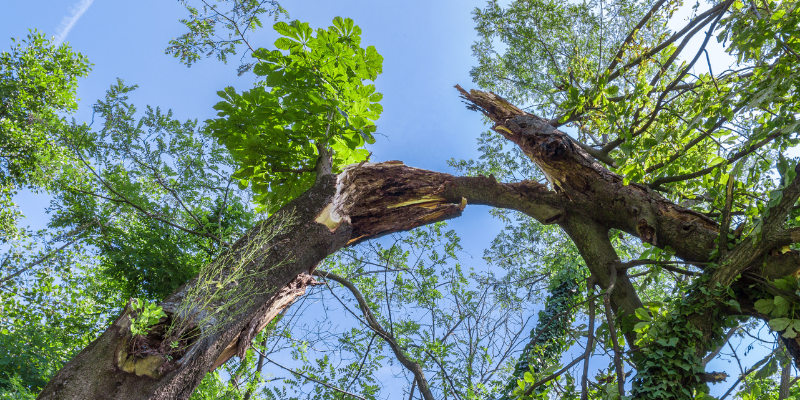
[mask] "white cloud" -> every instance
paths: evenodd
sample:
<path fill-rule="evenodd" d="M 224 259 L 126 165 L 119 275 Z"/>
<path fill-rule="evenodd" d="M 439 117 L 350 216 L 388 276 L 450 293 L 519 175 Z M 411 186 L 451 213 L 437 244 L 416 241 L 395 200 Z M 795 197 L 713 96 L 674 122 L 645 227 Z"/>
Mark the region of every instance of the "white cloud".
<path fill-rule="evenodd" d="M 70 9 L 71 15 L 64 17 L 57 29 L 55 37 L 55 44 L 59 45 L 64 42 L 67 36 L 79 19 L 92 4 L 94 0 L 82 0 L 77 4 Z"/>

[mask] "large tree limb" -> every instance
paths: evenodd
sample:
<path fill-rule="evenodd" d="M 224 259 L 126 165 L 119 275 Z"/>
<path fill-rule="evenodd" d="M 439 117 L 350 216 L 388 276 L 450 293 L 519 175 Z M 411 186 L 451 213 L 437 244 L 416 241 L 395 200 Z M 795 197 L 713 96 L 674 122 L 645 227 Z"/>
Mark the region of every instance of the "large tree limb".
<path fill-rule="evenodd" d="M 661 248 L 671 247 L 682 260 L 703 263 L 713 261 L 721 266 L 712 270 L 708 284 L 709 288 L 732 286 L 745 297 L 746 278 L 739 282 L 734 281 L 744 270 L 749 269 L 762 279 L 769 280 L 800 272 L 800 254 L 794 251 L 781 255 L 769 251 L 781 243 L 791 243 L 798 234 L 793 230 L 785 230 L 781 225 L 800 195 L 800 182 L 791 182 L 784 191 L 782 201 L 770 211 L 763 223 L 762 232 L 763 240 L 755 235 L 749 236 L 725 255 L 722 260 L 712 260 L 720 228 L 716 222 L 701 214 L 673 203 L 646 187 L 638 184 L 624 185 L 621 177 L 606 169 L 595 161 L 580 147 L 573 144 L 566 134 L 556 129 L 546 120 L 525 112 L 493 93 L 474 90 L 468 92 L 456 85 L 472 109 L 480 111 L 494 122 L 493 129 L 518 146 L 543 172 L 555 191 L 565 198 L 564 205 L 566 220 L 560 223 L 579 248 L 585 260 L 590 253 L 592 240 L 583 240 L 580 235 L 593 225 L 599 226 L 601 231 L 614 228 L 636 235 L 643 241 Z M 712 319 L 704 315 L 697 315 L 689 319 L 703 334 L 696 350 L 704 354 L 710 350 L 719 335 Z M 718 309 L 730 314 L 747 314 L 765 318 L 752 310 L 751 304 L 757 299 L 737 298 L 744 311 L 725 308 L 721 303 Z M 617 310 L 630 317 L 635 315 L 630 302 L 612 299 L 612 306 L 622 308 Z M 793 340 L 786 343 L 796 361 L 800 361 L 800 342 Z M 603 286 L 603 268 L 593 268 L 592 273 Z M 586 260 L 591 269 L 593 263 Z"/>
<path fill-rule="evenodd" d="M 661 248 L 671 247 L 681 259 L 692 262 L 707 263 L 717 246 L 716 240 L 720 230 L 717 222 L 702 214 L 673 203 L 648 187 L 634 183 L 624 186 L 622 177 L 605 168 L 569 139 L 567 134 L 552 127 L 546 120 L 525 112 L 493 93 L 474 90 L 468 92 L 457 86 L 462 95 L 470 104 L 469 108 L 480 111 L 494 122 L 493 129 L 515 144 L 540 167 L 555 191 L 565 199 L 560 205 L 565 213 L 580 215 L 606 227 L 618 229 L 636 236 L 643 241 Z M 800 267 L 800 253 L 792 251 L 783 254 L 772 254 L 758 266 L 759 275 L 771 280 L 797 272 Z M 800 237 L 800 234 L 775 229 L 772 239 L 773 246 Z M 558 204 L 557 200 L 547 200 L 552 204 Z"/>
<path fill-rule="evenodd" d="M 465 178 L 408 167 L 397 161 L 377 164 L 368 163 L 350 166 L 337 176 L 323 174 L 311 189 L 284 207 L 267 221 L 254 228 L 234 244 L 230 259 L 237 259 L 237 254 L 259 243 L 269 222 L 281 218 L 292 220 L 285 232 L 263 243 L 245 267 L 255 284 L 226 287 L 230 298 L 252 300 L 241 304 L 235 315 L 217 315 L 211 310 L 200 310 L 216 323 L 211 333 L 201 334 L 201 339 L 191 344 L 184 355 L 173 361 L 157 354 L 139 360 L 126 353 L 126 344 L 130 337 L 130 313 L 128 309 L 101 336 L 81 352 L 54 376 L 40 395 L 39 399 L 187 399 L 206 373 L 236 353 L 247 349 L 252 338 L 312 282 L 307 279 L 295 280 L 301 273 L 313 271 L 317 264 L 328 255 L 343 247 L 388 234 L 459 216 L 470 199 L 478 203 L 518 209 L 545 222 L 563 215 L 560 196 L 533 182 L 503 184 L 486 177 Z M 160 305 L 171 315 L 179 309 L 187 294 L 198 282 L 194 279 L 180 288 Z M 260 293 L 237 293 L 244 287 L 259 287 Z"/>
<path fill-rule="evenodd" d="M 575 241 L 600 286 L 608 289 L 611 282 L 608 266 L 620 262 L 607 240 L 596 240 L 612 228 L 628 232 L 657 247 L 671 246 L 683 260 L 701 263 L 708 262 L 719 231 L 717 223 L 701 214 L 675 204 L 643 185 L 624 185 L 621 177 L 605 169 L 564 134 L 540 118 L 524 112 L 496 95 L 477 91 L 467 92 L 459 88 L 466 99 L 496 122 L 494 129 L 519 146 L 544 172 L 555 191 L 535 182 L 500 183 L 489 177 L 462 177 L 411 168 L 397 162 L 352 165 L 336 176 L 321 173 L 311 189 L 281 209 L 270 219 L 285 218 L 293 220 L 286 231 L 263 243 L 253 260 L 244 265 L 259 293 L 239 293 L 245 285 L 225 287 L 231 298 L 253 300 L 241 304 L 235 316 L 214 314 L 214 309 L 200 310 L 217 322 L 214 329 L 189 346 L 185 354 L 173 360 L 154 358 L 136 359 L 125 352 L 125 344 L 130 336 L 130 313 L 126 312 L 104 333 L 57 373 L 39 397 L 43 399 L 123 398 L 128 399 L 186 399 L 207 372 L 215 367 L 231 349 L 246 349 L 252 336 L 272 318 L 273 308 L 287 305 L 286 297 L 300 292 L 297 286 L 287 292 L 284 288 L 304 272 L 312 272 L 320 261 L 340 248 L 384 235 L 459 216 L 468 202 L 518 210 L 544 223 L 559 223 Z M 767 280 L 797 272 L 800 260 L 797 252 L 751 258 L 745 269 L 758 260 L 754 273 Z M 610 302 L 618 316 L 631 316 L 641 304 L 626 274 L 618 271 Z M 233 246 L 231 259 L 263 238 L 268 221 L 251 230 Z M 195 278 L 174 293 L 162 304 L 167 313 L 175 313 L 191 288 L 198 284 Z M 742 309 L 752 310 L 752 299 L 741 299 Z M 767 228 L 767 242 L 783 238 L 770 236 Z"/>

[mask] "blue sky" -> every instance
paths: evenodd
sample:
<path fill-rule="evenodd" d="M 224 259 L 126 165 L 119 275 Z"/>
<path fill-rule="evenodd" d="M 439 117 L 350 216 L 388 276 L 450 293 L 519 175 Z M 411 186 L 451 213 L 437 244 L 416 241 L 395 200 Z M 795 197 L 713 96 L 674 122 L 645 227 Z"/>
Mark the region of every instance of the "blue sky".
<path fill-rule="evenodd" d="M 384 93 L 384 112 L 378 123 L 378 142 L 371 147 L 374 161 L 401 160 L 411 166 L 452 173 L 445 160 L 477 157 L 476 139 L 485 128 L 479 114 L 466 109 L 453 86 L 472 87 L 468 71 L 473 63 L 470 47 L 475 38 L 471 20 L 471 9 L 484 4 L 484 0 L 386 2 L 380 1 L 335 1 L 288 0 L 280 2 L 289 12 L 291 18 L 310 23 L 312 27 L 328 27 L 335 16 L 350 17 L 363 29 L 362 44 L 375 46 L 385 59 L 383 74 L 375 81 L 379 92 Z M 178 20 L 188 15 L 178 1 L 160 1 L 114 2 L 102 0 L 31 0 L 6 4 L 0 18 L 0 37 L 10 46 L 10 37 L 24 37 L 29 29 L 38 29 L 86 55 L 94 65 L 89 77 L 79 82 L 80 109 L 73 116 L 79 121 L 91 122 L 91 106 L 118 77 L 140 86 L 130 97 L 140 110 L 147 104 L 173 110 L 177 118 L 202 120 L 215 116 L 212 106 L 218 101 L 217 91 L 227 86 L 246 89 L 253 84 L 253 74 L 237 77 L 238 58 L 225 65 L 213 59 L 205 59 L 188 69 L 164 51 L 169 40 L 186 32 Z M 500 230 L 501 223 L 489 216 L 487 206 L 469 206 L 463 217 L 449 222 L 461 234 L 465 250 L 472 256 L 472 261 L 462 260 L 476 268 L 486 268 L 482 258 L 483 250 Z M 24 222 L 34 228 L 44 228 L 48 217 L 44 212 L 51 197 L 43 194 L 22 193 L 17 200 L 27 218 Z M 264 21 L 266 27 L 250 37 L 255 45 L 269 47 L 276 38 L 269 21 Z"/>
<path fill-rule="evenodd" d="M 485 128 L 479 114 L 467 110 L 452 85 L 474 87 L 468 73 L 473 63 L 470 46 L 475 39 L 471 15 L 473 8 L 485 5 L 485 0 L 389 1 L 343 0 L 337 1 L 285 0 L 280 2 L 289 12 L 291 18 L 310 23 L 312 27 L 328 26 L 335 16 L 351 17 L 363 30 L 363 45 L 374 45 L 384 57 L 384 71 L 375 84 L 384 95 L 383 104 L 385 111 L 378 123 L 379 140 L 372 148 L 374 161 L 401 160 L 411 166 L 453 173 L 446 163 L 449 158 L 475 158 L 477 154 L 475 140 Z M 11 37 L 24 37 L 29 29 L 36 28 L 82 52 L 94 65 L 92 73 L 79 86 L 80 108 L 74 117 L 79 121 L 91 121 L 91 106 L 118 77 L 140 87 L 130 98 L 141 109 L 146 104 L 174 110 L 176 118 L 204 120 L 215 115 L 212 107 L 218 100 L 216 92 L 228 85 L 245 90 L 253 84 L 252 74 L 237 78 L 235 57 L 227 66 L 213 59 L 205 59 L 188 69 L 163 51 L 170 39 L 185 32 L 178 20 L 187 14 L 177 0 L 110 1 L 106 0 L 28 0 L 5 3 L 0 18 L 0 48 L 8 48 Z M 478 269 L 484 249 L 502 226 L 489 216 L 485 207 L 469 206 L 463 217 L 449 223 L 463 237 L 463 244 Z M 31 227 L 43 227 L 47 217 L 43 212 L 49 200 L 48 196 L 25 193 L 20 203 Z M 250 36 L 255 45 L 269 47 L 276 37 L 265 20 L 266 27 Z M 718 52 L 713 52 L 714 62 L 724 62 Z M 727 364 L 721 362 L 717 369 L 728 369 Z M 736 376 L 737 368 L 728 372 Z"/>
<path fill-rule="evenodd" d="M 449 158 L 473 158 L 477 156 L 475 140 L 485 128 L 478 113 L 467 111 L 452 85 L 472 86 L 468 71 L 473 63 L 470 46 L 475 39 L 470 12 L 484 0 L 383 2 L 354 0 L 340 1 L 287 0 L 280 3 L 289 11 L 291 18 L 310 23 L 312 27 L 328 26 L 335 16 L 350 17 L 363 29 L 363 44 L 374 45 L 384 57 L 384 71 L 375 84 L 384 95 L 384 112 L 378 123 L 378 141 L 371 149 L 374 161 L 401 160 L 411 166 L 453 173 L 446 163 Z M 228 85 L 244 90 L 253 84 L 253 74 L 237 77 L 235 58 L 225 65 L 213 59 L 205 59 L 188 69 L 163 51 L 170 39 L 185 32 L 178 20 L 186 15 L 185 9 L 176 1 L 147 0 L 134 2 L 29 0 L 7 4 L 0 18 L 0 38 L 24 37 L 29 29 L 35 28 L 64 41 L 88 57 L 94 65 L 89 77 L 81 81 L 79 86 L 80 108 L 74 117 L 79 121 L 91 121 L 91 106 L 118 77 L 140 87 L 130 98 L 141 110 L 145 104 L 172 109 L 178 119 L 204 119 L 214 116 L 213 106 L 218 100 L 216 92 Z M 464 226 L 462 233 L 479 227 L 484 234 L 489 224 L 495 232 L 500 226 L 479 207 L 468 207 L 467 216 L 451 223 Z M 31 227 L 40 227 L 44 221 L 36 217 L 47 204 L 46 196 L 40 196 L 23 201 L 23 210 Z M 256 45 L 270 46 L 276 37 L 270 27 L 271 21 L 265 21 L 265 27 L 250 38 Z M 476 249 L 472 255 L 480 257 L 481 251 Z"/>

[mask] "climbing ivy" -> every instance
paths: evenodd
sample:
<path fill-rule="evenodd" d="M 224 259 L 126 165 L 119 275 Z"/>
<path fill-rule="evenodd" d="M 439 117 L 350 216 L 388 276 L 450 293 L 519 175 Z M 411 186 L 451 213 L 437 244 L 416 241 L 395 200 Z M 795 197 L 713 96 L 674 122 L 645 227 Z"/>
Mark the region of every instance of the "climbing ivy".
<path fill-rule="evenodd" d="M 508 400 L 522 398 L 528 387 L 536 381 L 535 376 L 544 373 L 548 374 L 560 367 L 558 361 L 563 353 L 568 350 L 573 341 L 569 339 L 569 332 L 577 311 L 576 306 L 583 296 L 579 288 L 579 283 L 571 274 L 561 273 L 551 281 L 551 289 L 543 310 L 539 312 L 537 325 L 530 332 L 530 341 L 523 350 L 505 389 L 498 400 Z M 542 386 L 537 388 L 537 393 L 542 392 L 546 387 Z"/>
<path fill-rule="evenodd" d="M 692 295 L 647 304 L 647 308 L 636 309 L 636 316 L 642 321 L 633 326 L 637 337 L 636 344 L 641 349 L 633 354 L 633 360 L 637 367 L 637 374 L 634 379 L 632 397 L 644 399 L 681 399 L 694 398 L 697 393 L 708 393 L 708 388 L 701 380 L 699 374 L 704 372 L 702 355 L 697 349 L 714 348 L 724 343 L 723 329 L 738 326 L 738 318 L 726 316 L 725 307 L 740 308 L 732 288 L 719 285 L 713 289 L 708 289 L 708 274 L 692 282 L 687 289 Z M 697 326 L 698 323 L 712 324 L 712 337 L 705 337 Z"/>
<path fill-rule="evenodd" d="M 800 311 L 797 303 L 791 300 L 792 297 L 797 298 L 797 294 L 799 289 L 797 277 L 792 276 L 787 276 L 783 278 L 775 280 L 771 283 L 779 290 L 787 292 L 782 295 L 777 295 L 756 301 L 754 305 L 759 312 L 771 317 L 768 322 L 771 329 L 775 331 L 783 331 L 782 336 L 785 338 L 796 338 L 800 329 L 800 319 L 797 315 L 797 311 Z"/>

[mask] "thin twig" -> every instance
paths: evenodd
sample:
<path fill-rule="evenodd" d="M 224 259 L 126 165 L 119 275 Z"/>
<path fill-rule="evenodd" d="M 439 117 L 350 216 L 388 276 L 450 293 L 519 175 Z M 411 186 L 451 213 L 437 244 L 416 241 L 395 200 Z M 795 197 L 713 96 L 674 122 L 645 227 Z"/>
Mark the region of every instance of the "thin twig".
<path fill-rule="evenodd" d="M 422 369 L 420 365 L 412 360 L 405 354 L 404 349 L 400 347 L 393 336 L 382 327 L 374 316 L 363 296 L 353 283 L 344 278 L 333 273 L 317 269 L 313 273 L 313 275 L 332 280 L 347 288 L 356 299 L 363 314 L 367 324 L 376 334 L 382 337 L 391 348 L 399 362 L 404 365 L 407 369 L 413 373 L 418 383 L 420 392 L 425 400 L 434 400 L 433 394 L 431 393 Z"/>
<path fill-rule="evenodd" d="M 252 347 L 255 351 L 264 356 L 266 360 L 287 371 L 293 374 L 304 378 L 308 380 L 316 383 L 326 387 L 330 389 L 347 395 L 355 397 L 362 400 L 368 400 L 365 398 L 360 396 L 346 391 L 321 381 L 310 377 L 280 364 L 271 359 L 255 347 Z"/>
<path fill-rule="evenodd" d="M 729 330 L 726 334 L 724 343 L 717 347 L 717 349 L 705 357 L 702 361 L 702 366 L 704 367 L 717 356 L 726 343 L 727 344 L 732 336 L 739 330 L 739 327 L 734 327 Z"/>
<path fill-rule="evenodd" d="M 620 356 L 622 355 L 616 334 L 616 329 L 611 308 L 611 294 L 615 286 L 617 278 L 617 272 L 615 264 L 611 263 L 609 266 L 610 280 L 609 285 L 603 297 L 604 307 L 609 330 L 609 335 L 612 342 L 614 353 L 614 361 L 618 382 L 618 389 L 620 397 L 624 397 L 625 393 L 624 382 L 625 384 L 625 376 Z"/>
<path fill-rule="evenodd" d="M 767 361 L 771 356 L 775 354 L 780 347 L 777 347 L 772 353 L 763 359 L 752 366 L 746 372 L 742 373 L 736 381 L 726 392 L 719 400 L 724 400 L 737 386 L 741 381 L 757 369 Z M 734 350 L 734 356 L 736 354 Z M 738 356 L 737 359 L 738 362 Z"/>
<path fill-rule="evenodd" d="M 354 375 L 352 380 L 345 389 L 349 390 L 352 385 L 357 381 L 360 376 L 362 371 L 370 352 L 372 345 L 377 334 L 374 332 L 364 353 L 364 355 L 357 371 Z"/>
<path fill-rule="evenodd" d="M 676 182 L 696 178 L 709 173 L 715 169 L 730 164 L 755 151 L 777 138 L 782 133 L 779 131 L 770 135 L 761 141 L 751 146 L 736 153 L 728 159 L 720 162 L 709 167 L 695 172 L 674 176 L 661 177 L 648 184 L 651 188 L 662 184 Z"/>
<path fill-rule="evenodd" d="M 653 16 L 660 7 L 664 4 L 666 0 L 660 0 L 644 15 L 637 25 L 633 28 L 625 39 L 621 44 L 617 52 L 614 56 L 606 72 L 611 72 L 615 68 L 622 57 L 626 48 L 640 30 Z"/>
<path fill-rule="evenodd" d="M 581 400 L 588 400 L 588 373 L 589 361 L 592 352 L 594 337 L 594 331 L 595 315 L 593 291 L 594 291 L 594 277 L 590 275 L 587 285 L 587 294 L 590 300 L 588 307 L 588 317 L 589 321 L 587 343 L 584 358 L 583 373 L 581 386 L 582 390 L 581 395 Z"/>

